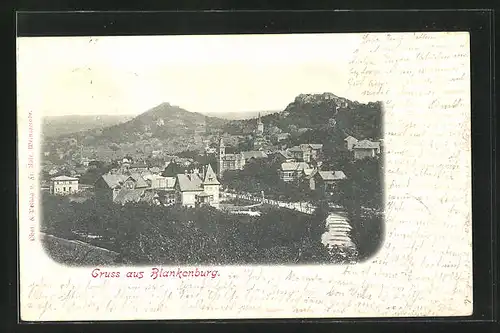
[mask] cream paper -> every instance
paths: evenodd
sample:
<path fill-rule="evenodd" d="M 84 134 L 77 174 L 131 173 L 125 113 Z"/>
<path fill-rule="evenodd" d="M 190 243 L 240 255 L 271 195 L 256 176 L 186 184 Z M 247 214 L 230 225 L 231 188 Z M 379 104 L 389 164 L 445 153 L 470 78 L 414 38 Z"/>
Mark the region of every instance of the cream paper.
<path fill-rule="evenodd" d="M 62 86 L 71 84 L 38 65 L 28 54 L 43 56 L 53 39 L 35 38 L 18 38 L 18 87 L 20 310 L 22 321 L 41 321 L 135 320 L 267 318 L 310 318 L 458 316 L 472 315 L 472 249 L 471 218 L 470 60 L 469 35 L 465 32 L 381 33 L 338 35 L 345 43 L 337 43 L 330 54 L 316 52 L 316 56 L 326 61 L 345 47 L 347 56 L 336 63 L 347 76 L 339 76 L 346 88 L 339 92 L 333 86 L 331 92 L 354 100 L 383 101 L 385 109 L 384 127 L 385 161 L 385 240 L 378 253 L 365 262 L 350 265 L 218 267 L 219 276 L 215 278 L 150 279 L 151 267 L 99 268 L 110 271 L 145 271 L 144 279 L 95 279 L 91 277 L 92 267 L 66 267 L 52 261 L 41 248 L 38 230 L 40 212 L 38 176 L 40 161 L 40 122 L 43 112 L 38 108 L 45 101 L 58 98 L 77 108 L 81 102 L 64 91 L 55 89 L 58 79 Z M 112 41 L 147 40 L 155 37 L 109 37 Z M 256 50 L 249 57 L 265 59 L 266 50 Z M 70 48 L 75 38 L 58 38 Z M 304 41 L 322 37 L 318 35 L 301 35 Z M 186 62 L 195 59 L 193 53 L 183 57 Z M 283 54 L 283 61 L 294 61 L 289 57 Z M 61 47 L 60 53 L 70 52 Z"/>

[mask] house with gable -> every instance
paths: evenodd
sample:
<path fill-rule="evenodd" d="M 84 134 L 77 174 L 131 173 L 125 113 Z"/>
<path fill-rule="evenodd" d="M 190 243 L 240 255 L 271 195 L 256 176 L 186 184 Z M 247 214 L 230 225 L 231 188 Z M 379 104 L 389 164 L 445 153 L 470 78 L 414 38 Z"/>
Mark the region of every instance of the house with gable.
<path fill-rule="evenodd" d="M 323 144 L 309 143 L 305 144 L 301 144 L 299 147 L 304 151 L 307 151 L 307 153 L 313 161 L 314 160 L 319 160 L 321 157 L 322 150 L 323 148 Z"/>
<path fill-rule="evenodd" d="M 309 163 L 311 159 L 311 153 L 309 148 L 305 146 L 295 146 L 290 148 L 286 151 L 296 160 L 304 162 Z"/>
<path fill-rule="evenodd" d="M 149 176 L 148 175 L 147 180 L 155 194 L 155 200 L 162 204 L 166 206 L 174 205 L 177 201 L 177 194 L 175 190 L 176 177 L 167 177 L 155 174 L 153 174 Z"/>
<path fill-rule="evenodd" d="M 124 174 L 110 174 L 103 174 L 95 183 L 94 186 L 96 198 L 100 201 L 112 201 L 112 202 L 124 204 L 128 202 L 132 202 L 147 201 L 151 199 L 147 192 L 150 192 L 151 187 L 148 183 L 140 174 L 136 173 L 128 175 Z"/>
<path fill-rule="evenodd" d="M 221 185 L 215 173 L 210 164 L 209 163 L 205 170 L 204 180 L 202 184 L 204 195 L 203 200 L 207 201 L 201 201 L 199 200 L 198 204 L 209 204 L 215 208 L 219 208 L 220 196 L 220 187 Z"/>
<path fill-rule="evenodd" d="M 285 150 L 279 150 L 275 152 L 274 151 L 271 155 L 270 153 L 270 158 L 273 163 L 277 163 L 281 165 L 281 163 L 288 162 L 295 162 L 296 160 L 292 154 Z"/>
<path fill-rule="evenodd" d="M 302 175 L 304 173 L 303 169 L 310 169 L 310 167 L 307 163 L 303 162 L 285 162 L 283 163 L 282 163 L 279 171 L 279 175 L 280 179 L 286 182 L 290 182 L 298 180 Z"/>
<path fill-rule="evenodd" d="M 65 195 L 75 193 L 79 191 L 79 179 L 75 177 L 71 177 L 64 175 L 60 176 L 51 178 L 50 183 L 50 193 L 58 195 Z"/>
<path fill-rule="evenodd" d="M 323 193 L 327 193 L 332 191 L 340 180 L 347 179 L 343 171 L 315 171 L 309 178 L 309 186 L 311 190 L 316 191 Z"/>
<path fill-rule="evenodd" d="M 123 183 L 129 176 L 119 173 L 107 173 L 98 178 L 94 184 L 95 196 L 98 201 L 109 201 L 113 202 L 116 197 L 118 193 L 122 188 Z"/>
<path fill-rule="evenodd" d="M 357 159 L 369 158 L 376 157 L 380 152 L 381 151 L 379 142 L 375 142 L 368 140 L 361 140 L 356 143 L 352 148 L 354 152 L 354 158 Z"/>
<path fill-rule="evenodd" d="M 142 176 L 141 174 L 137 173 L 132 173 L 123 181 L 123 185 L 122 188 L 127 189 L 142 189 L 150 187 L 148 183 L 146 181 Z"/>
<path fill-rule="evenodd" d="M 226 147 L 221 137 L 219 144 L 218 165 L 219 175 L 221 178 L 225 170 L 242 170 L 247 162 L 253 159 L 267 158 L 268 156 L 266 152 L 261 150 L 245 151 L 239 153 L 231 154 L 226 153 Z"/>
<path fill-rule="evenodd" d="M 183 206 L 190 207 L 198 207 L 204 205 L 209 205 L 219 209 L 220 183 L 217 178 L 217 177 L 210 164 L 204 169 L 204 174 L 193 171 L 190 173 L 178 174 L 177 177 L 176 189 L 179 201 Z"/>

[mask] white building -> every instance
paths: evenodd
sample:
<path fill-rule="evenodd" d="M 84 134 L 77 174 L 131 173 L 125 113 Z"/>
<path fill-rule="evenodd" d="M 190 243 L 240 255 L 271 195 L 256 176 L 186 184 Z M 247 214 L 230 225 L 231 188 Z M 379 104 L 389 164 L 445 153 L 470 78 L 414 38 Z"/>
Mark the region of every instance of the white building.
<path fill-rule="evenodd" d="M 279 171 L 279 175 L 282 180 L 286 182 L 289 182 L 298 180 L 302 174 L 304 169 L 311 169 L 309 165 L 307 163 L 303 162 L 285 162 L 281 164 L 281 168 Z"/>
<path fill-rule="evenodd" d="M 380 154 L 381 149 L 380 148 L 380 143 L 378 142 L 373 142 L 369 140 L 361 140 L 363 141 L 359 141 L 351 148 L 354 152 L 354 159 L 372 158 Z"/>
<path fill-rule="evenodd" d="M 50 184 L 50 193 L 60 195 L 66 195 L 78 192 L 79 189 L 78 178 L 65 176 L 59 176 L 51 179 Z"/>
<path fill-rule="evenodd" d="M 220 184 L 215 173 L 209 164 L 204 175 L 194 172 L 187 174 L 177 174 L 177 190 L 179 194 L 180 201 L 183 206 L 191 207 L 195 207 L 207 204 L 216 208 L 219 208 Z"/>

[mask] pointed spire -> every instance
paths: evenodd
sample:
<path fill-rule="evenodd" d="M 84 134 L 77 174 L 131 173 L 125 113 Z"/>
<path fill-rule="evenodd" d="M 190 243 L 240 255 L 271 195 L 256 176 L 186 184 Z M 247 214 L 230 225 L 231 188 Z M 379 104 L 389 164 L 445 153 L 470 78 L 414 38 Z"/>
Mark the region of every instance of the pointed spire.
<path fill-rule="evenodd" d="M 203 184 L 206 185 L 220 185 L 219 181 L 218 181 L 215 173 L 212 168 L 210 164 L 208 164 Z"/>

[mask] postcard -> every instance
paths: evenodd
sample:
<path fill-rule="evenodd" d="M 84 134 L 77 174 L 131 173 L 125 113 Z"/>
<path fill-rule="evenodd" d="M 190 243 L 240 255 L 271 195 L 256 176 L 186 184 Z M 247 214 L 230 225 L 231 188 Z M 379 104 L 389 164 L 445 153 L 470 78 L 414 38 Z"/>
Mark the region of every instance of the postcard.
<path fill-rule="evenodd" d="M 470 91 L 470 48 L 468 32 L 148 36 L 18 37 L 17 45 L 20 320 L 32 322 L 134 320 L 324 318 L 463 316 L 472 314 L 472 269 Z"/>

